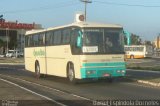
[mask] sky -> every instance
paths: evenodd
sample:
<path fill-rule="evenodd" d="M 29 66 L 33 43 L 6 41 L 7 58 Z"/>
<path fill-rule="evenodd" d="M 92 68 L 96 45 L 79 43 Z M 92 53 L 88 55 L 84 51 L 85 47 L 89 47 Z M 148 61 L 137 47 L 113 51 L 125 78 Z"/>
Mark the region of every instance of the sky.
<path fill-rule="evenodd" d="M 160 31 L 160 0 L 92 0 L 92 3 L 87 4 L 87 21 L 92 22 L 108 23 L 119 24 L 123 26 L 125 31 L 126 30 L 139 36 L 144 40 L 148 40 L 152 41 L 159 35 Z M 80 2 L 80 0 L 0 0 L 0 15 L 3 14 L 3 18 L 7 21 L 14 21 L 18 20 L 18 22 L 25 23 L 32 23 L 34 22 L 38 24 L 42 24 L 44 28 L 57 26 L 69 24 L 74 22 L 74 16 L 76 12 L 80 11 L 84 11 L 84 3 Z"/>

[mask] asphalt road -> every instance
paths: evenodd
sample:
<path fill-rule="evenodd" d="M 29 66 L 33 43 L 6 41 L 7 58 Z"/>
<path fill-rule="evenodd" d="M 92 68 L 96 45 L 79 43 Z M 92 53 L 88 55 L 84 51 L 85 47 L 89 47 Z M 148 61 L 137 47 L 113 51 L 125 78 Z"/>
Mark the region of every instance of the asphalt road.
<path fill-rule="evenodd" d="M 137 70 L 131 69 L 127 69 L 127 74 L 128 78 L 129 78 L 144 79 L 142 78 L 147 79 L 153 79 L 160 78 L 160 71 L 156 71 L 142 70 Z"/>
<path fill-rule="evenodd" d="M 104 100 L 160 100 L 160 88 L 153 87 L 146 85 L 140 84 L 136 82 L 133 82 L 124 78 L 118 79 L 112 83 L 106 82 L 105 80 L 97 81 L 91 81 L 83 82 L 79 84 L 75 85 L 70 84 L 65 78 L 61 78 L 50 76 L 46 76 L 48 77 L 38 79 L 34 78 L 34 74 L 30 72 L 24 70 L 24 66 L 16 66 L 0 65 L 0 78 L 5 79 L 11 82 L 13 82 L 19 85 L 37 93 L 56 101 L 57 101 L 63 104 L 72 105 L 83 106 L 87 103 L 78 101 L 77 100 L 85 101 Z M 29 97 L 29 101 L 33 99 Z M 2 96 L 7 97 L 4 95 L 0 95 L 0 97 Z M 35 94 L 32 95 L 35 96 Z M 42 98 L 45 99 L 47 98 Z"/>

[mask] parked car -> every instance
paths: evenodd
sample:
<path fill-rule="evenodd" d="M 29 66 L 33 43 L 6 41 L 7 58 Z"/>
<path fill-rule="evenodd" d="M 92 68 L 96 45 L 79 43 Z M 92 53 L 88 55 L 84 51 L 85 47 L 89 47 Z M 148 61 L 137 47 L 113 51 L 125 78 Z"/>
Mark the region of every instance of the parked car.
<path fill-rule="evenodd" d="M 5 57 L 5 55 L 1 54 L 0 53 L 0 57 Z"/>
<path fill-rule="evenodd" d="M 23 53 L 18 50 L 9 50 L 7 54 L 6 53 L 6 57 L 23 57 Z"/>

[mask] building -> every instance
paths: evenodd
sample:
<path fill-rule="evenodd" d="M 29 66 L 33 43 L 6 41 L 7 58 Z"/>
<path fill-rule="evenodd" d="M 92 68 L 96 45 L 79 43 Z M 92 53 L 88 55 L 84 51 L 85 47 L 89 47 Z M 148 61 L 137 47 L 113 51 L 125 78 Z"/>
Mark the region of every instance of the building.
<path fill-rule="evenodd" d="M 40 24 L 30 23 L 32 24 L 28 23 L 20 23 L 17 21 L 13 22 L 9 21 L 5 21 L 4 19 L 0 19 L 0 54 L 4 54 L 8 52 L 7 51 L 11 49 L 16 50 L 18 50 L 22 52 L 24 51 L 24 42 L 25 38 L 24 36 L 26 31 L 36 29 L 42 29 L 42 26 Z"/>
<path fill-rule="evenodd" d="M 160 49 L 160 36 L 157 36 L 157 37 L 154 42 L 154 45 L 156 49 Z"/>

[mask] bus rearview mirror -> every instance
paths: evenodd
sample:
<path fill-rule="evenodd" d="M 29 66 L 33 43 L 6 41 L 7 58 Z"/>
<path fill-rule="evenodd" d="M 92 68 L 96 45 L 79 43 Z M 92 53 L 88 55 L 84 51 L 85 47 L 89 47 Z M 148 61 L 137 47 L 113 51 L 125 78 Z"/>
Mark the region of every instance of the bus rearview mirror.
<path fill-rule="evenodd" d="M 82 32 L 80 31 L 78 31 L 79 36 L 77 38 L 77 47 L 81 48 L 82 46 Z"/>
<path fill-rule="evenodd" d="M 77 39 L 77 47 L 81 48 L 82 47 L 82 43 L 81 36 L 78 36 Z"/>

